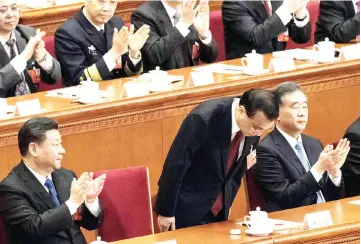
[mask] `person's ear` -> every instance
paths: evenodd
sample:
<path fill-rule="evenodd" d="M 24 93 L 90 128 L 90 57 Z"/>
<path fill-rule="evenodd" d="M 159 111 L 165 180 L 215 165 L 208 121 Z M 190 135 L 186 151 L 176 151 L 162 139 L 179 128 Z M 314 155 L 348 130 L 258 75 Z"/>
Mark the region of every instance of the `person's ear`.
<path fill-rule="evenodd" d="M 33 142 L 29 144 L 28 151 L 33 157 L 37 157 L 38 155 L 37 147 L 35 143 L 33 143 Z"/>

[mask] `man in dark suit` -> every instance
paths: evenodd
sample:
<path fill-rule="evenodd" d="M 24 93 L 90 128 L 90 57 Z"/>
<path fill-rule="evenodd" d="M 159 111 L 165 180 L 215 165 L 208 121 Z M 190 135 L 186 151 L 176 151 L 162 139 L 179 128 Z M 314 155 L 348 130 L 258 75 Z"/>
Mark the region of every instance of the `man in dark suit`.
<path fill-rule="evenodd" d="M 141 50 L 144 58 L 145 71 L 153 70 L 157 65 L 163 70 L 167 70 L 198 65 L 200 61 L 207 63 L 213 62 L 217 59 L 218 53 L 218 46 L 209 29 L 209 11 L 208 0 L 201 0 L 199 6 L 195 9 L 196 0 L 175 1 L 169 0 L 163 0 L 159 1 L 148 1 L 136 9 L 131 16 L 131 21 L 138 29 L 144 24 L 151 26 L 150 36 Z"/>
<path fill-rule="evenodd" d="M 171 146 L 164 164 L 163 171 L 158 183 L 159 187 L 156 201 L 155 210 L 158 214 L 158 225 L 161 231 L 171 230 L 202 224 L 226 220 L 229 214 L 229 210 L 240 186 L 242 178 L 246 170 L 254 164 L 255 154 L 251 148 L 255 148 L 259 140 L 259 136 L 264 130 L 272 128 L 274 121 L 278 116 L 278 104 L 273 92 L 262 90 L 248 90 L 240 97 L 223 98 L 206 101 L 195 108 L 184 120 Z"/>
<path fill-rule="evenodd" d="M 320 3 L 318 19 L 316 25 L 315 38 L 315 42 L 324 41 L 326 37 L 331 41 L 338 43 L 347 43 L 354 39 L 360 35 L 360 0 L 355 0 L 339 1 L 331 0 L 325 1 L 321 0 Z"/>
<path fill-rule="evenodd" d="M 19 20 L 20 9 L 17 4 L 17 0 L 0 0 L 0 88 L 0 97 L 10 97 L 23 95 L 39 91 L 37 83 L 41 80 L 50 84 L 54 84 L 57 79 L 61 79 L 60 65 L 45 49 L 45 44 L 42 38 L 45 34 L 44 32 L 36 31 L 33 28 L 18 24 Z"/>
<path fill-rule="evenodd" d="M 346 138 L 350 141 L 350 151 L 343 166 L 341 168 L 344 179 L 345 185 L 345 196 L 348 197 L 356 196 L 360 195 L 360 118 L 358 118 L 347 130 L 344 136 Z"/>
<path fill-rule="evenodd" d="M 284 50 L 289 37 L 296 43 L 305 43 L 311 38 L 311 26 L 309 20 L 309 14 L 306 8 L 308 0 L 293 0 L 275 1 L 266 0 L 262 1 L 223 1 L 222 8 L 222 16 L 224 28 L 225 44 L 227 59 L 232 59 L 244 57 L 246 53 L 250 53 L 254 49 L 257 53 L 264 54 Z"/>
<path fill-rule="evenodd" d="M 257 163 L 253 169 L 256 180 L 263 194 L 264 202 L 264 207 L 266 211 L 275 211 L 319 203 L 339 199 L 343 188 L 342 175 L 340 169 L 346 158 L 349 148 L 349 143 L 346 139 L 342 139 L 335 150 L 331 145 L 327 145 L 324 150 L 321 144 L 318 140 L 306 135 L 302 133 L 306 126 L 308 118 L 308 108 L 307 97 L 297 84 L 292 82 L 287 82 L 276 86 L 275 93 L 280 104 L 280 114 L 276 124 L 276 128 L 261 141 L 257 148 Z"/>
<path fill-rule="evenodd" d="M 141 73 L 143 67 L 140 50 L 149 36 L 149 26 L 142 26 L 135 34 L 133 25 L 130 26 L 130 30 L 126 27 L 120 17 L 114 15 L 117 5 L 118 0 L 114 1 L 104 1 L 86 0 L 85 5 L 74 17 L 64 23 L 55 33 L 55 49 L 56 55 L 60 62 L 62 68 L 64 85 L 69 86 L 78 85 L 81 81 L 86 80 L 100 81 L 135 75 Z"/>
<path fill-rule="evenodd" d="M 81 226 L 89 230 L 95 230 L 99 225 L 101 213 L 98 197 L 104 186 L 105 174 L 93 180 L 93 173 L 83 173 L 76 181 L 74 172 L 60 167 L 65 150 L 64 150 L 56 121 L 45 117 L 36 117 L 27 121 L 21 128 L 18 135 L 19 148 L 23 160 L 11 170 L 10 174 L 0 183 L 0 216 L 4 219 L 9 243 L 14 244 L 87 244 L 80 228 Z"/>

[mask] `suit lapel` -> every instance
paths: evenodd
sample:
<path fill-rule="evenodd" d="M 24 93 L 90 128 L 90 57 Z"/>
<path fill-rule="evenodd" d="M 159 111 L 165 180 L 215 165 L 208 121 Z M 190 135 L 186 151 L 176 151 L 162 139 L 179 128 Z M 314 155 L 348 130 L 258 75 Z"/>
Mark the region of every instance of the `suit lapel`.
<path fill-rule="evenodd" d="M 300 175 L 304 175 L 306 172 L 301 162 L 296 154 L 288 142 L 284 137 L 278 130 L 276 127 L 272 133 L 275 143 L 277 146 L 279 152 L 284 155 L 300 174 Z"/>
<path fill-rule="evenodd" d="M 93 45 L 99 53 L 98 55 L 104 55 L 106 52 L 105 48 L 106 46 L 104 42 L 104 38 L 102 37 L 101 36 L 97 29 L 89 22 L 82 12 L 83 8 L 77 13 L 75 17 L 85 30 L 87 32 L 87 36 L 86 34 L 85 37 L 91 45 L 89 45 L 89 49 Z"/>
<path fill-rule="evenodd" d="M 2 65 L 2 67 L 6 66 L 10 61 L 9 57 L 2 44 L 1 42 L 0 47 L 0 62 Z"/>
<path fill-rule="evenodd" d="M 105 27 L 105 36 L 106 46 L 106 50 L 110 50 L 112 47 L 113 35 L 114 31 L 114 27 L 108 22 L 109 23 L 105 24 L 104 29 Z"/>
<path fill-rule="evenodd" d="M 60 170 L 57 170 L 52 173 L 52 179 L 54 183 L 57 193 L 60 204 L 64 203 L 65 201 L 69 199 L 70 193 L 70 187 L 71 189 L 69 182 L 59 171 Z"/>
<path fill-rule="evenodd" d="M 226 175 L 226 171 L 228 159 L 229 149 L 231 141 L 232 118 L 232 105 L 233 99 L 232 99 L 229 104 L 225 106 L 223 114 L 220 118 L 223 118 L 221 119 L 219 128 L 221 128 L 219 131 L 219 138 L 221 153 L 222 165 L 223 173 L 224 177 Z"/>
<path fill-rule="evenodd" d="M 303 146 L 305 150 L 308 160 L 311 166 L 311 168 L 318 159 L 319 155 L 317 151 L 316 151 L 313 143 L 309 141 L 306 137 L 302 137 Z"/>
<path fill-rule="evenodd" d="M 25 48 L 26 44 L 26 40 L 21 36 L 19 32 L 16 29 L 14 30 L 16 39 L 16 43 L 18 50 L 19 54 L 22 53 Z"/>
<path fill-rule="evenodd" d="M 262 1 L 249 1 L 248 4 L 250 4 L 252 6 L 252 10 L 251 10 L 254 14 L 258 15 L 259 18 L 263 21 L 264 21 L 269 17 L 267 12 Z"/>
<path fill-rule="evenodd" d="M 50 195 L 41 184 L 38 180 L 30 171 L 23 162 L 21 162 L 19 171 L 21 179 L 23 180 L 25 185 L 38 196 L 39 200 L 40 200 L 46 204 L 50 209 L 55 207 L 53 203 L 52 202 Z"/>

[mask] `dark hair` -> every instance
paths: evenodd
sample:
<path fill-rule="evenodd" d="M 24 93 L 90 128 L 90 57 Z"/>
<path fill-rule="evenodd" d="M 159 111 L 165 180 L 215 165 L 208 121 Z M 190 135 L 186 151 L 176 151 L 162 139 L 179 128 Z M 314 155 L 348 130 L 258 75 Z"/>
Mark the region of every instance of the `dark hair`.
<path fill-rule="evenodd" d="M 276 120 L 279 115 L 279 107 L 278 102 L 275 95 L 272 91 L 257 89 L 253 89 L 246 91 L 241 97 L 239 105 L 240 105 L 244 106 L 246 110 L 247 116 L 251 118 L 259 111 L 263 112 L 268 119 L 271 120 Z"/>
<path fill-rule="evenodd" d="M 274 92 L 278 101 L 279 105 L 282 106 L 283 104 L 283 98 L 287 95 L 293 93 L 297 91 L 304 93 L 304 92 L 301 88 L 297 83 L 288 81 L 289 82 L 284 82 L 280 84 L 275 87 Z"/>
<path fill-rule="evenodd" d="M 46 132 L 52 130 L 57 130 L 58 128 L 58 123 L 54 120 L 50 118 L 46 117 L 34 117 L 27 121 L 20 129 L 18 135 L 18 144 L 21 155 L 25 157 L 28 152 L 28 148 L 30 143 L 34 142 L 41 143 L 46 139 L 45 136 Z"/>

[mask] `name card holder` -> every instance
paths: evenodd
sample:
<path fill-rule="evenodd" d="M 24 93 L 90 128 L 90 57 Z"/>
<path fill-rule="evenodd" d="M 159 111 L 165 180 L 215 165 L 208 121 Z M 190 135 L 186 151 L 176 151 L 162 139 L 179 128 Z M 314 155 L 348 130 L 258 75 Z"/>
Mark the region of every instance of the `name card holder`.
<path fill-rule="evenodd" d="M 31 99 L 33 100 L 28 100 L 16 102 L 15 107 L 15 116 L 25 116 L 42 113 L 43 112 L 41 107 L 39 99 Z"/>
<path fill-rule="evenodd" d="M 341 49 L 340 58 L 344 60 L 349 60 L 360 59 L 361 55 L 360 56 L 361 50 L 361 45 L 359 42 L 358 44 L 347 46 L 345 46 L 341 47 Z"/>
<path fill-rule="evenodd" d="M 272 72 L 283 72 L 295 70 L 296 68 L 294 61 L 292 57 L 282 57 L 278 58 L 272 58 L 269 65 L 268 69 Z"/>
<path fill-rule="evenodd" d="M 144 81 L 129 81 L 125 83 L 124 82 L 121 93 L 121 98 L 130 98 L 148 95 L 149 94 L 149 90 L 148 87 Z"/>
<path fill-rule="evenodd" d="M 333 223 L 330 211 L 328 210 L 323 211 L 315 212 L 311 213 L 307 213 L 304 218 L 303 225 L 303 229 L 312 229 L 325 227 L 334 225 L 333 224 Z"/>
<path fill-rule="evenodd" d="M 214 83 L 215 82 L 214 80 L 213 73 L 211 72 L 203 71 L 201 72 L 191 72 L 187 83 L 187 87 L 197 86 L 201 86 Z"/>

